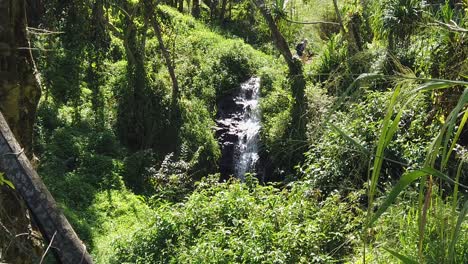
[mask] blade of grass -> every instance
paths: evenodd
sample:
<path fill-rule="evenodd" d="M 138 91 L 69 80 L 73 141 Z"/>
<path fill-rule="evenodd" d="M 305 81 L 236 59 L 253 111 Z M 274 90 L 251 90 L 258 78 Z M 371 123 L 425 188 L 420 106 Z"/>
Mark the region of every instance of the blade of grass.
<path fill-rule="evenodd" d="M 413 79 L 418 80 L 427 81 L 421 85 L 417 88 L 411 91 L 410 93 L 416 93 L 429 91 L 445 89 L 450 88 L 457 85 L 468 86 L 468 82 L 439 79 L 427 79 L 415 78 Z"/>
<path fill-rule="evenodd" d="M 4 184 L 8 185 L 10 188 L 15 189 L 15 188 L 12 182 L 8 180 L 4 177 L 4 173 L 1 173 L 0 171 L 0 186 Z"/>
<path fill-rule="evenodd" d="M 398 253 L 394 251 L 384 247 L 385 250 L 397 258 L 405 264 L 418 264 L 418 262 L 408 257 Z"/>
<path fill-rule="evenodd" d="M 368 156 L 371 156 L 371 152 L 364 147 L 358 142 L 354 139 L 348 135 L 343 131 L 339 128 L 335 126 L 336 125 L 329 123 L 330 127 L 337 132 L 348 141 L 357 147 L 364 153 Z"/>
<path fill-rule="evenodd" d="M 423 246 L 425 230 L 426 225 L 427 221 L 427 213 L 431 204 L 431 198 L 433 186 L 433 180 L 431 175 L 429 179 L 427 190 L 424 198 L 424 202 L 421 214 L 420 225 L 419 224 L 418 245 L 418 255 L 420 263 L 424 262 L 423 253 Z"/>
<path fill-rule="evenodd" d="M 464 160 L 462 159 L 459 164 L 457 170 L 457 172 L 455 180 L 457 182 L 454 187 L 454 190 L 452 196 L 452 215 L 456 215 L 456 210 L 458 203 L 458 190 L 459 184 L 458 184 L 460 177 L 464 164 Z M 451 231 L 450 238 L 454 238 L 455 234 L 455 229 L 454 227 Z M 449 250 L 448 255 L 449 259 L 453 258 L 452 257 L 450 250 L 451 249 L 449 245 L 448 250 Z M 456 225 L 456 219 L 453 219 L 453 221 L 452 226 L 455 227 Z"/>
<path fill-rule="evenodd" d="M 468 211 L 468 200 L 467 200 L 464 205 L 459 215 L 457 223 L 454 234 L 452 237 L 452 239 L 449 250 L 449 263 L 454 263 L 455 251 L 455 246 L 459 237 L 462 223 L 464 220 Z"/>
<path fill-rule="evenodd" d="M 459 114 L 465 106 L 465 105 L 468 101 L 468 89 L 465 89 L 460 99 L 455 107 L 452 111 L 447 119 L 447 132 L 445 133 L 444 144 L 444 148 L 443 152 L 442 161 L 449 158 L 447 154 L 449 153 L 449 150 L 447 150 L 449 144 L 448 143 L 450 139 L 457 120 Z"/>
<path fill-rule="evenodd" d="M 374 222 L 388 209 L 390 205 L 394 203 L 399 194 L 410 184 L 416 180 L 424 176 L 428 175 L 432 175 L 453 183 L 455 181 L 451 179 L 446 175 L 439 171 L 433 168 L 429 167 L 424 168 L 419 170 L 415 170 L 404 174 L 398 182 L 392 189 L 383 203 L 378 210 L 374 213 L 367 226 L 367 227 L 371 227 Z M 457 183 L 461 186 L 468 188 L 467 186 Z"/>
<path fill-rule="evenodd" d="M 456 174 L 454 190 L 452 197 L 453 201 L 452 208 L 452 213 L 455 214 L 456 209 L 458 202 L 458 198 L 459 180 L 464 164 L 464 161 L 462 160 L 459 164 L 457 170 L 457 174 Z"/>
<path fill-rule="evenodd" d="M 439 133 L 428 149 L 425 162 L 425 167 L 434 167 L 440 151 L 441 147 L 443 146 L 441 170 L 443 171 L 445 168 L 444 160 L 445 162 L 448 153 L 447 146 L 458 116 L 460 112 L 464 107 L 468 99 L 468 89 L 465 89 L 456 106 L 451 112 L 447 118 Z M 428 208 L 428 202 L 431 202 L 427 199 L 427 193 L 425 193 L 426 184 L 427 180 L 425 176 L 421 179 L 421 183 L 419 193 L 419 206 L 420 214 L 418 220 L 420 226 L 419 231 L 420 232 L 419 237 L 420 237 L 418 246 L 420 259 L 422 256 L 422 245 L 423 243 L 425 226 L 427 210 L 424 210 L 424 208 Z M 430 182 L 430 187 L 433 182 Z M 441 143 L 444 141 L 444 144 Z"/>
<path fill-rule="evenodd" d="M 447 164 L 449 159 L 452 152 L 455 147 L 455 145 L 459 138 L 468 119 L 468 109 L 467 107 L 463 116 L 456 133 L 452 141 L 451 145 L 445 158 L 443 162 L 442 167 L 445 167 Z"/>
<path fill-rule="evenodd" d="M 426 172 L 422 170 L 415 170 L 417 171 L 412 171 L 403 175 L 395 187 L 394 186 L 384 202 L 380 207 L 373 215 L 369 222 L 368 223 L 368 227 L 372 226 L 372 225 L 389 207 L 395 200 L 400 192 L 406 187 L 417 179 L 428 174 Z"/>
<path fill-rule="evenodd" d="M 372 169 L 371 182 L 370 180 L 369 196 L 368 215 L 370 218 L 370 207 L 372 209 L 375 192 L 383 161 L 384 151 L 386 147 L 387 138 L 393 136 L 389 133 L 396 130 L 395 126 L 398 126 L 398 124 L 390 121 L 393 114 L 397 99 L 400 94 L 401 90 L 401 84 L 397 85 L 389 103 L 386 115 L 383 121 L 381 134 L 378 141 L 377 148 Z"/>

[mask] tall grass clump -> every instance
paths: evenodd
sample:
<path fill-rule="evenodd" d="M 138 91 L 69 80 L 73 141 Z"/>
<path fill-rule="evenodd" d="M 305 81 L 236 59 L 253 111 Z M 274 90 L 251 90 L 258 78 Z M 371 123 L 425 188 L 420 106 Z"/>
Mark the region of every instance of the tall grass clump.
<path fill-rule="evenodd" d="M 440 263 L 459 263 L 466 262 L 468 256 L 462 252 L 457 252 L 457 242 L 461 235 L 468 205 L 460 195 L 460 188 L 467 189 L 468 187 L 459 182 L 462 171 L 463 163 L 460 158 L 453 155 L 453 151 L 467 121 L 468 87 L 468 82 L 444 80 L 424 80 L 420 85 L 416 85 L 417 77 L 397 77 L 398 81 L 388 102 L 386 114 L 381 125 L 380 132 L 370 163 L 367 193 L 368 197 L 368 206 L 365 227 L 363 231 L 364 251 L 364 263 L 366 259 L 365 249 L 370 243 L 373 233 L 378 226 L 378 221 L 389 209 L 396 200 L 399 194 L 403 192 L 413 183 L 419 180 L 419 192 L 417 200 L 417 210 L 413 217 L 417 224 L 417 242 L 409 256 L 401 255 L 398 250 L 390 249 L 386 250 L 391 254 L 405 263 L 422 263 L 430 259 Z M 386 150 L 395 137 L 397 131 L 401 125 L 402 115 L 407 106 L 418 97 L 425 93 L 437 91 L 444 89 L 453 89 L 461 86 L 465 88 L 456 105 L 445 119 L 432 142 L 428 147 L 424 164 L 417 166 L 408 165 L 408 169 L 403 173 L 398 181 L 381 203 L 377 204 L 375 199 L 378 194 L 379 177 L 382 172 L 382 165 L 386 157 Z M 460 164 L 453 175 L 448 166 L 449 160 L 459 160 Z M 430 227 L 436 228 L 427 230 L 431 219 L 444 219 L 444 215 L 450 219 L 438 222 Z M 340 133 L 353 144 L 360 145 L 357 141 L 343 132 Z M 437 210 L 438 207 L 444 208 L 443 204 L 450 208 L 448 216 L 446 210 Z M 447 192 L 444 184 L 450 184 L 452 193 Z M 433 248 L 436 239 L 437 250 Z"/>

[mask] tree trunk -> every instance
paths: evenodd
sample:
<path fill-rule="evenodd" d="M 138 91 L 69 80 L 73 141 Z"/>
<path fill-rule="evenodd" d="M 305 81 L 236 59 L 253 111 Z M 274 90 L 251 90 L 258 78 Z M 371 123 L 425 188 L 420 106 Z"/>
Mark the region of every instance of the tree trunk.
<path fill-rule="evenodd" d="M 222 4 L 219 17 L 220 22 L 223 23 L 225 18 L 226 9 L 228 1 L 229 0 L 222 0 Z"/>
<path fill-rule="evenodd" d="M 62 263 L 92 263 L 91 257 L 86 250 L 86 246 L 81 242 L 71 226 L 63 214 L 56 205 L 55 201 L 44 184 L 31 165 L 28 159 L 19 145 L 14 136 L 1 112 L 0 113 L 0 157 L 0 170 L 5 172 L 8 178 L 14 185 L 18 193 L 22 196 L 38 225 L 45 239 L 51 244 L 51 248 L 54 252 L 58 260 Z"/>
<path fill-rule="evenodd" d="M 32 154 L 32 146 L 33 126 L 35 121 L 37 104 L 41 93 L 36 76 L 36 70 L 29 47 L 29 43 L 26 36 L 26 28 L 27 24 L 25 14 L 25 6 L 23 0 L 1 0 L 0 5 L 0 87 L 0 111 L 3 112 L 14 133 L 25 148 L 26 153 Z"/>
<path fill-rule="evenodd" d="M 63 215 L 58 210 L 49 193 L 39 177 L 32 169 L 26 155 L 32 156 L 33 136 L 33 126 L 35 121 L 37 105 L 41 94 L 40 86 L 31 52 L 26 30 L 27 25 L 25 0 L 0 0 L 0 128 L 0 169 L 13 183 L 17 189 L 17 193 L 6 187 L 0 188 L 0 225 L 1 223 L 0 238 L 4 238 L 3 233 L 7 233 L 7 239 L 12 236 L 15 241 L 11 240 L 13 246 L 7 249 L 2 247 L 2 258 L 13 263 L 27 263 L 38 262 L 39 252 L 35 250 L 36 246 L 30 241 L 26 243 L 16 243 L 18 236 L 22 241 L 35 236 L 30 226 L 30 221 L 26 207 L 17 194 L 23 198 L 47 241 L 51 240 L 55 232 L 57 233 L 53 242 L 53 249 L 64 263 L 79 263 L 82 258 L 84 263 L 91 263 L 90 258 L 81 242 L 77 243 L 77 247 L 73 248 L 68 247 L 72 236 L 74 242 L 79 241 Z M 15 137 L 19 140 L 24 148 L 24 151 L 20 149 Z M 7 226 L 3 224 L 12 222 L 13 226 Z M 12 129 L 8 128 L 7 121 Z M 22 153 L 17 155 L 10 153 Z M 0 241 L 1 246 L 4 241 Z M 74 256 L 79 254 L 79 258 Z M 5 113 L 4 117 L 1 112 Z"/>
<path fill-rule="evenodd" d="M 178 11 L 182 13 L 183 13 L 184 0 L 178 0 Z"/>
<path fill-rule="evenodd" d="M 271 32 L 274 44 L 278 51 L 280 52 L 287 64 L 289 69 L 290 75 L 294 75 L 301 74 L 302 76 L 302 65 L 296 61 L 294 59 L 287 42 L 277 26 L 273 18 L 269 9 L 265 5 L 264 0 L 255 0 L 255 4 L 260 11 L 267 23 Z"/>
<path fill-rule="evenodd" d="M 146 0 L 145 2 L 147 14 L 151 22 L 156 36 L 158 40 L 161 51 L 165 60 L 166 64 L 172 83 L 172 107 L 177 105 L 180 94 L 178 83 L 175 73 L 175 66 L 174 66 L 169 52 L 164 43 L 160 26 L 153 12 L 151 12 L 155 10 L 149 0 Z"/>
<path fill-rule="evenodd" d="M 16 136 L 22 143 L 27 154 L 32 156 L 32 144 L 33 126 L 36 113 L 37 104 L 40 97 L 40 89 L 36 82 L 35 69 L 26 35 L 26 29 L 27 23 L 25 11 L 26 9 L 25 2 L 21 0 L 1 0 L 0 5 L 0 111 L 5 111 L 7 120 L 11 125 Z M 20 197 L 10 188 L 3 186 L 0 190 L 0 248 L 1 253 L 0 262 L 4 260 L 12 263 L 33 263 L 41 252 L 40 245 L 28 234 L 32 234 L 31 223 L 26 207 Z M 18 236 L 20 233 L 29 235 Z"/>
<path fill-rule="evenodd" d="M 337 0 L 333 0 L 333 1 L 335 12 L 336 15 L 340 26 L 340 28 L 344 36 L 346 33 L 346 31 L 344 27 L 342 19 L 337 2 Z"/>
<path fill-rule="evenodd" d="M 200 14 L 200 0 L 193 0 L 192 13 L 192 14 L 195 18 L 199 18 Z"/>
<path fill-rule="evenodd" d="M 113 29 L 116 35 L 122 38 L 125 50 L 127 62 L 126 71 L 127 78 L 126 89 L 122 90 L 121 96 L 119 97 L 117 115 L 117 129 L 119 138 L 124 145 L 128 147 L 131 151 L 135 151 L 148 148 L 147 142 L 151 141 L 152 137 L 145 136 L 148 126 L 146 125 L 145 112 L 146 105 L 145 103 L 149 97 L 145 94 L 147 85 L 145 62 L 144 44 L 143 37 L 139 39 L 140 35 L 136 24 L 133 17 L 139 12 L 141 7 L 138 4 L 134 6 L 130 1 L 123 1 L 123 6 L 119 8 L 124 15 L 124 25 L 122 35 L 117 29 Z"/>
<path fill-rule="evenodd" d="M 210 2 L 209 9 L 210 7 L 210 20 L 211 22 L 215 21 L 216 17 L 217 9 L 216 11 L 218 4 L 218 0 L 209 0 Z"/>
<path fill-rule="evenodd" d="M 272 34 L 273 41 L 277 49 L 281 54 L 288 65 L 289 73 L 289 79 L 291 86 L 292 92 L 295 102 L 292 111 L 292 123 L 290 129 L 292 139 L 297 142 L 301 142 L 305 140 L 306 125 L 306 121 L 304 117 L 305 110 L 305 103 L 304 92 L 306 84 L 301 61 L 293 57 L 288 44 L 281 32 L 279 30 L 269 10 L 265 5 L 264 0 L 256 0 L 255 4 L 266 21 Z M 297 152 L 291 155 L 302 156 L 298 151 L 298 147 L 291 151 Z"/>
<path fill-rule="evenodd" d="M 28 22 L 28 26 L 33 27 L 38 27 L 40 24 L 43 17 L 45 13 L 44 2 L 44 0 L 26 0 L 26 3 L 27 7 L 26 7 Z"/>
<path fill-rule="evenodd" d="M 347 32 L 344 26 L 343 22 L 339 9 L 337 2 L 337 0 L 333 0 L 334 7 L 337 18 L 340 25 L 340 28 L 343 35 L 348 41 L 348 52 L 349 50 L 351 55 L 352 54 L 359 50 L 356 40 L 353 34 L 353 32 Z"/>
<path fill-rule="evenodd" d="M 103 0 L 96 0 L 93 5 L 91 19 L 92 22 L 90 30 L 89 43 L 87 50 L 88 59 L 90 62 L 87 69 L 87 82 L 92 92 L 91 103 L 95 118 L 94 119 L 96 128 L 100 129 L 104 127 L 105 120 L 104 107 L 104 100 L 102 91 L 103 80 L 101 72 L 104 58 L 109 46 L 110 38 L 106 31 L 106 20 L 104 12 L 104 5 Z"/>

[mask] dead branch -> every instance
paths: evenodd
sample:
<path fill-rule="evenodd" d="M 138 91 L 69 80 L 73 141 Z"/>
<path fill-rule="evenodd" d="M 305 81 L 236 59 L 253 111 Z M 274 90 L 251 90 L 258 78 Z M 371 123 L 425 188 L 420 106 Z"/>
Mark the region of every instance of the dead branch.
<path fill-rule="evenodd" d="M 301 24 L 328 24 L 335 25 L 339 26 L 340 24 L 336 22 L 322 21 L 297 21 L 291 20 L 287 18 L 285 18 L 286 21 L 290 23 Z"/>
<path fill-rule="evenodd" d="M 464 33 L 468 33 L 468 29 L 463 28 L 461 27 L 452 20 L 451 19 L 450 24 L 442 22 L 437 20 L 433 20 L 433 21 L 434 22 L 426 24 L 430 26 L 441 27 L 453 32 Z"/>

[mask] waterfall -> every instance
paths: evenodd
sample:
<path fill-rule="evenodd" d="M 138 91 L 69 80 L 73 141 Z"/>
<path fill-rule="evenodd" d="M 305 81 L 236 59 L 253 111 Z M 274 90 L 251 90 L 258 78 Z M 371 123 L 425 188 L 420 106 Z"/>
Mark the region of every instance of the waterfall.
<path fill-rule="evenodd" d="M 259 134 L 261 126 L 259 102 L 260 84 L 260 78 L 253 77 L 241 84 L 240 89 L 233 91 L 233 93 L 227 94 L 218 101 L 218 114 L 216 130 L 216 134 L 221 147 L 222 156 L 220 160 L 220 169 L 222 176 L 226 179 L 229 175 L 233 175 L 240 179 L 244 179 L 246 173 L 255 172 L 259 157 L 258 149 L 259 141 Z"/>
<path fill-rule="evenodd" d="M 255 166 L 259 158 L 258 152 L 259 134 L 261 126 L 260 119 L 259 98 L 260 78 L 254 77 L 241 85 L 241 89 L 239 97 L 237 97 L 236 103 L 242 107 L 242 115 L 241 119 L 238 123 L 238 140 L 234 155 L 235 169 L 235 173 L 237 177 L 243 179 L 246 172 L 255 172 Z"/>

